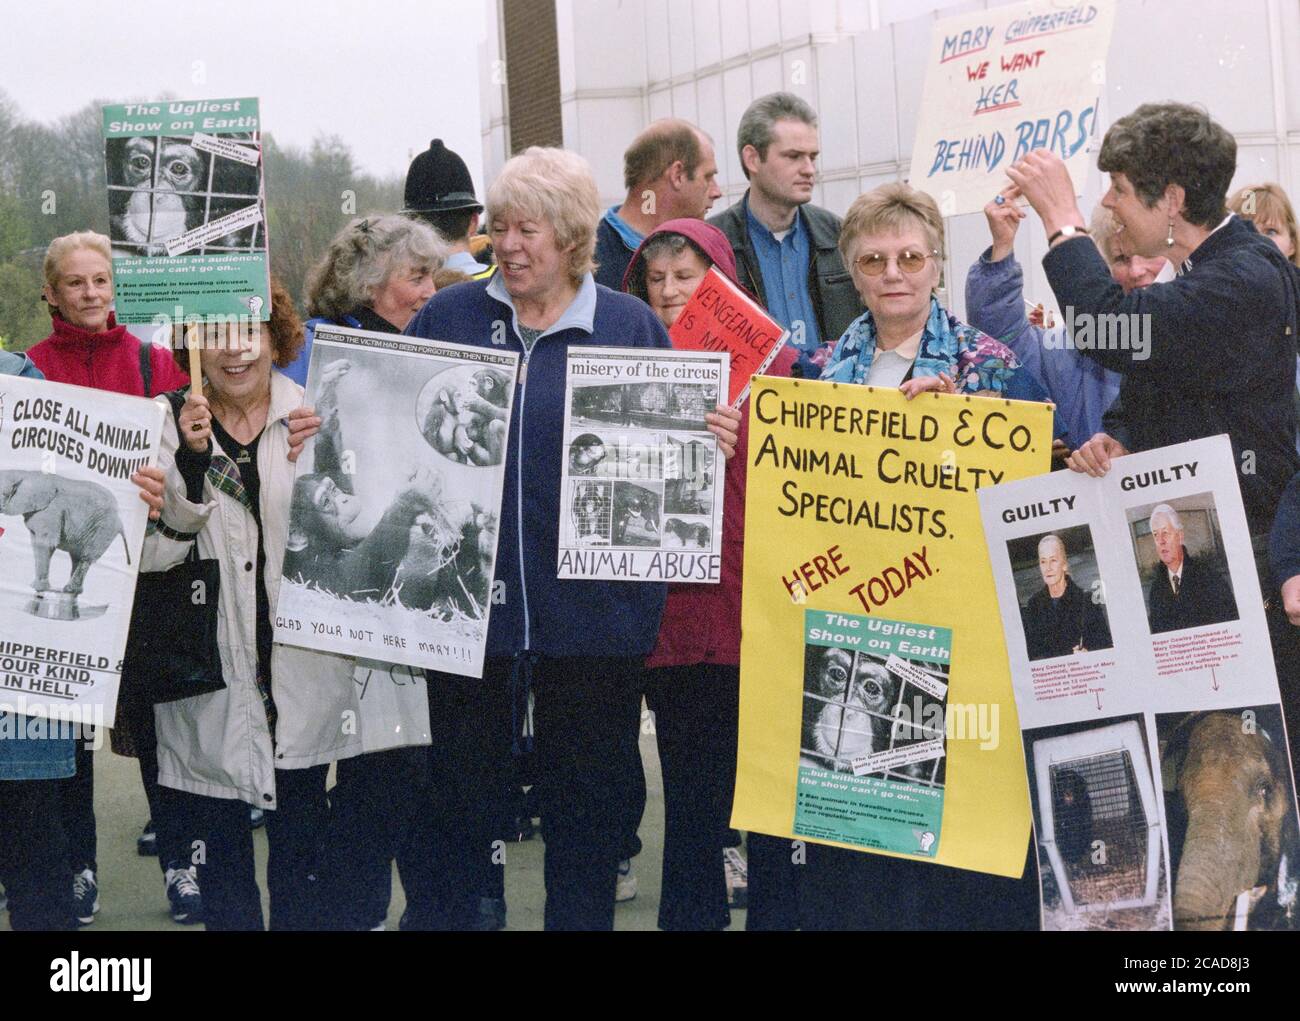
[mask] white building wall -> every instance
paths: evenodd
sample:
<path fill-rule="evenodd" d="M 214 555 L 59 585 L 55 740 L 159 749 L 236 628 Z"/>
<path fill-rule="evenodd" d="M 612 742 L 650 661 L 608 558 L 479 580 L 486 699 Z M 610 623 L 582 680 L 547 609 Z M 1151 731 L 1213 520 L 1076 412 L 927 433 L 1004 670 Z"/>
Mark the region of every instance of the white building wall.
<path fill-rule="evenodd" d="M 906 178 L 933 24 L 938 17 L 1003 3 L 889 0 L 556 0 L 565 145 L 590 159 L 603 199 L 611 204 L 622 199 L 622 152 L 632 137 L 654 118 L 676 115 L 695 122 L 716 140 L 723 196 L 714 211 L 737 199 L 746 187 L 734 141 L 740 116 L 754 97 L 783 88 L 806 98 L 820 114 L 822 150 L 820 180 L 813 201 L 841 214 L 858 194 L 886 181 Z M 1275 179 L 1299 202 L 1300 198 L 1300 0 L 1119 0 L 1102 111 L 1102 128 L 1143 102 L 1173 100 L 1202 104 L 1239 140 L 1238 172 L 1233 186 Z M 500 55 L 497 11 L 490 11 L 484 59 L 484 174 L 489 181 L 508 153 L 504 91 L 490 79 Z M 967 268 L 989 242 L 982 214 L 948 218 L 947 278 L 963 282 Z M 1028 268 L 1027 296 L 1052 301 L 1039 265 L 1046 242 L 1032 215 L 1020 231 L 1016 256 Z M 1102 193 L 1102 175 L 1093 171 L 1082 202 L 1086 214 Z M 953 311 L 964 314 L 963 296 L 947 296 Z"/>

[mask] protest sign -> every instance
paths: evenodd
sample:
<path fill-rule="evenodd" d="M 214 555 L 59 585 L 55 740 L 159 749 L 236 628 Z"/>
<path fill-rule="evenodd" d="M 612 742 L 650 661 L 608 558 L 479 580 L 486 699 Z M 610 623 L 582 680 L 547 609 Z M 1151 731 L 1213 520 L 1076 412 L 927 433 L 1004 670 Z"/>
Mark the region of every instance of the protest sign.
<path fill-rule="evenodd" d="M 766 371 L 789 334 L 745 293 L 714 267 L 710 269 L 678 316 L 668 333 L 675 349 L 682 350 L 721 351 L 731 356 L 727 404 L 738 409 L 749 393 L 751 378 Z"/>
<path fill-rule="evenodd" d="M 192 101 L 165 101 L 104 106 L 103 129 L 117 319 L 126 323 L 197 321 L 218 316 L 265 322 L 270 316 L 269 270 L 261 152 L 259 103 L 255 98 Z"/>
<path fill-rule="evenodd" d="M 768 834 L 803 838 L 1008 876 L 1022 874 L 1029 815 L 1012 696 L 975 495 L 981 488 L 1048 469 L 1052 415 L 1048 405 L 929 393 L 908 402 L 897 390 L 763 377 L 755 380 L 751 399 L 742 626 L 740 736 L 733 826 Z"/>
<path fill-rule="evenodd" d="M 62 384 L 8 376 L 0 377 L 0 617 L 6 622 L 0 640 L 0 706 L 27 715 L 112 726 L 148 510 L 130 477 L 139 467 L 155 464 L 165 408 L 151 401 Z"/>
<path fill-rule="evenodd" d="M 513 353 L 322 325 L 315 330 L 305 399 L 324 420 L 319 434 L 309 441 L 298 461 L 283 577 L 275 620 L 277 642 L 476 677 L 481 676 L 491 602 L 505 457 L 518 357 Z"/>
<path fill-rule="evenodd" d="M 1043 928 L 1058 929 L 1294 928 L 1295 880 L 1285 874 L 1300 852 L 1292 778 L 1268 629 L 1229 439 L 1220 436 L 1122 457 L 1100 478 L 1064 471 L 979 493 L 1023 734 L 1039 857 Z"/>
<path fill-rule="evenodd" d="M 729 357 L 724 353 L 585 347 L 568 351 L 565 404 L 565 456 L 562 470 L 557 577 L 660 582 L 713 583 L 720 582 L 724 460 L 704 420 L 728 389 Z"/>
<path fill-rule="evenodd" d="M 908 181 L 935 197 L 944 216 L 977 212 L 1006 185 L 1005 168 L 1035 148 L 1051 149 L 1067 163 L 1077 194 L 1081 194 L 1099 129 L 1099 104 L 1105 81 L 1105 65 L 1115 13 L 1114 0 L 1091 0 L 1067 6 L 1035 0 L 939 19 L 934 26 Z"/>

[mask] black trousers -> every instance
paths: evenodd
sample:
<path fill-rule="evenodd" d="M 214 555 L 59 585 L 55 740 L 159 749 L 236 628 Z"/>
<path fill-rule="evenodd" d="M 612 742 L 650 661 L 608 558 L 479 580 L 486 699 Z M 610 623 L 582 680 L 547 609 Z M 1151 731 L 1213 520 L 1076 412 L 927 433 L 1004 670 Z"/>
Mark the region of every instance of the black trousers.
<path fill-rule="evenodd" d="M 97 834 L 94 804 L 94 758 L 90 746 L 93 740 L 93 731 L 76 740 L 75 774 L 71 777 L 56 781 L 60 793 L 61 815 L 67 842 L 66 867 L 71 874 L 88 867 L 97 873 Z"/>
<path fill-rule="evenodd" d="M 1038 930 L 1040 922 L 1037 864 L 1032 838 L 1027 849 L 1025 871 L 1020 879 L 1009 879 L 971 871 L 752 833 L 748 845 L 749 880 L 747 930 L 895 931 Z"/>
<path fill-rule="evenodd" d="M 619 657 L 535 658 L 529 660 L 534 698 L 534 748 L 545 840 L 544 876 L 546 895 L 544 923 L 547 930 L 609 930 L 613 926 L 614 890 L 621 829 L 618 807 L 619 755 L 629 734 L 638 732 L 642 659 Z M 413 901 L 409 888 L 406 929 L 461 929 L 473 925 L 486 870 L 499 867 L 500 848 L 493 848 L 494 820 L 515 774 L 511 760 L 514 688 L 527 670 L 522 659 L 489 658 L 482 680 L 432 672 L 428 676 L 432 745 L 430 802 L 422 812 L 429 825 L 429 855 Z"/>
<path fill-rule="evenodd" d="M 71 879 L 68 872 L 68 847 L 62 807 L 63 780 L 0 780 L 0 870 L 9 900 L 9 921 L 13 931 L 66 931 L 74 929 Z"/>
<path fill-rule="evenodd" d="M 620 775 L 617 785 L 618 803 L 617 808 L 620 825 L 620 837 L 618 845 L 617 860 L 622 861 L 637 856 L 643 848 L 638 832 L 643 817 L 647 799 L 646 779 L 639 744 L 639 727 L 625 736 L 620 749 L 619 762 Z M 640 707 L 640 693 L 638 693 L 637 703 L 639 715 Z"/>
<path fill-rule="evenodd" d="M 429 784 L 429 749 L 423 746 L 390 749 L 338 761 L 335 785 L 329 796 L 329 821 L 322 866 L 323 900 L 328 911 L 327 926 L 332 929 L 367 930 L 385 922 L 391 898 L 393 859 L 399 859 L 404 884 L 417 882 L 426 870 L 409 868 L 409 859 L 422 860 L 427 850 L 418 844 L 416 817 Z"/>
<path fill-rule="evenodd" d="M 328 815 L 325 787 L 328 765 L 275 772 L 277 808 L 266 813 L 268 852 L 267 878 L 270 901 L 270 927 L 271 931 L 308 930 L 324 928 L 318 872 Z M 167 804 L 167 818 L 179 821 L 187 831 L 198 834 L 198 846 L 190 859 L 197 865 L 206 927 L 214 931 L 246 931 L 263 929 L 261 898 L 257 882 L 248 804 L 239 800 L 216 798 L 159 787 L 160 796 Z"/>
<path fill-rule="evenodd" d="M 658 922 L 660 929 L 706 931 L 726 928 L 730 921 L 721 850 L 730 843 L 729 823 L 735 786 L 739 696 L 739 667 L 714 663 L 646 670 L 646 699 L 655 716 L 655 731 L 663 779 L 665 823 L 661 895 Z"/>
<path fill-rule="evenodd" d="M 158 864 L 164 875 L 170 866 L 186 867 L 191 863 L 193 834 L 189 833 L 183 818 L 171 819 L 167 814 L 175 809 L 173 800 L 160 795 L 161 788 L 158 781 L 157 741 L 152 706 L 140 714 L 130 723 L 142 781 L 154 829 L 158 853 Z"/>

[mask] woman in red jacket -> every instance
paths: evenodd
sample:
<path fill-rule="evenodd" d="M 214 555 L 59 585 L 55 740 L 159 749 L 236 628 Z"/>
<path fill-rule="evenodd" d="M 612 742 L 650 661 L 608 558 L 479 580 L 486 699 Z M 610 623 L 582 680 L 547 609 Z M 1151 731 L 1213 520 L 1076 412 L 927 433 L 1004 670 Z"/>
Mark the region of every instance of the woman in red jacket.
<path fill-rule="evenodd" d="M 146 345 L 116 321 L 112 311 L 113 291 L 109 238 L 87 230 L 53 239 L 45 255 L 43 296 L 51 312 L 53 333 L 26 352 L 47 379 L 123 394 L 152 397 L 188 384 L 188 378 L 165 348 Z M 144 393 L 143 370 L 147 361 L 150 370 L 149 393 Z"/>
<path fill-rule="evenodd" d="M 26 352 L 47 379 L 121 394 L 152 397 L 185 385 L 189 380 L 166 348 L 146 344 L 116 322 L 112 311 L 113 291 L 109 238 L 86 230 L 52 240 L 44 259 L 44 298 L 51 312 L 53 333 Z M 93 760 L 86 742 L 77 742 L 75 775 L 62 782 L 61 803 L 68 842 L 78 924 L 90 924 L 99 908 L 96 859 L 97 843 L 93 801 Z M 113 748 L 123 754 L 139 754 L 143 781 L 152 808 L 155 804 L 157 767 L 151 710 L 132 712 L 124 705 L 120 714 L 124 724 L 113 731 Z M 198 897 L 189 872 L 187 848 L 163 849 L 160 857 L 174 918 L 179 921 L 197 921 Z"/>
<path fill-rule="evenodd" d="M 647 661 L 646 700 L 653 713 L 664 786 L 665 829 L 659 927 L 666 930 L 718 930 L 730 923 L 723 853 L 738 858 L 727 837 L 735 781 L 739 699 L 740 618 L 748 407 L 742 404 L 736 455 L 725 467 L 721 582 L 716 585 L 683 584 L 671 585 L 656 646 Z M 670 220 L 646 237 L 628 266 L 623 289 L 647 302 L 666 327 L 670 327 L 711 266 L 737 282 L 734 252 L 723 233 L 699 219 Z M 787 345 L 768 369 L 772 375 L 788 375 L 797 353 Z"/>

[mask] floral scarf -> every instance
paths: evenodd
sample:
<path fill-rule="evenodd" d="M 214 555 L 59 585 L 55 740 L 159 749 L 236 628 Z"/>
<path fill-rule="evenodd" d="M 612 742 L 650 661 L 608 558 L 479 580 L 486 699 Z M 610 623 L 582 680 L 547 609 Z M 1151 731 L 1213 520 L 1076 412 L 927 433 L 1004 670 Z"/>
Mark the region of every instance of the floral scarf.
<path fill-rule="evenodd" d="M 1008 347 L 949 314 L 932 296 L 930 315 L 923 330 L 911 375 L 918 378 L 933 377 L 945 372 L 954 378 L 959 393 L 973 394 L 980 391 L 1004 392 L 1019 363 Z M 877 331 L 872 313 L 867 311 L 847 327 L 827 360 L 821 379 L 827 381 L 862 384 L 866 381 L 875 356 Z"/>

